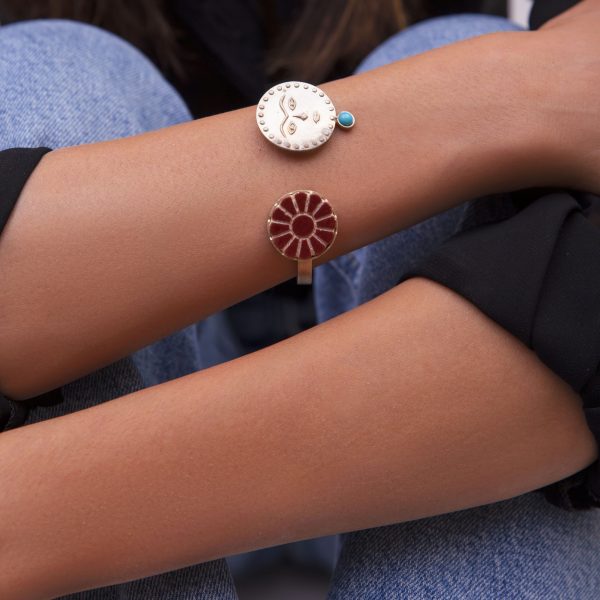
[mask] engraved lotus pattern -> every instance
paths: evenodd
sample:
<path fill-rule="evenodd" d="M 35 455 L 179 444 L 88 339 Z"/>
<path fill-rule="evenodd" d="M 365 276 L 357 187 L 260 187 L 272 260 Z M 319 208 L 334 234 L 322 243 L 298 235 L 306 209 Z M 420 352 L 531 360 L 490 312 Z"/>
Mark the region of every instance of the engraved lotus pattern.
<path fill-rule="evenodd" d="M 289 258 L 297 260 L 303 260 L 315 258 L 323 254 L 332 245 L 337 233 L 337 218 L 328 201 L 314 191 L 298 191 L 286 195 L 279 200 L 272 209 L 268 223 L 268 231 L 271 242 L 280 253 Z"/>

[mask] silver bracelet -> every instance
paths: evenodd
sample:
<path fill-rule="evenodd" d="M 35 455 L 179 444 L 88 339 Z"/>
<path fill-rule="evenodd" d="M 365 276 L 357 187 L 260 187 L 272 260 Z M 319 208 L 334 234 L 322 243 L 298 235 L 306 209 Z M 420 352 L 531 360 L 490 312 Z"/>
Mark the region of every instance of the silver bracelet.
<path fill-rule="evenodd" d="M 266 92 L 257 105 L 256 118 L 260 131 L 268 141 L 283 149 L 293 151 L 307 151 L 315 149 L 324 144 L 330 139 L 337 125 L 344 129 L 351 129 L 355 124 L 355 116 L 346 110 L 337 114 L 333 103 L 323 90 L 307 83 L 290 81 L 276 85 Z M 335 240 L 338 232 L 338 219 L 327 199 L 314 190 L 297 190 L 283 195 L 271 209 L 267 223 L 267 232 L 272 245 L 281 255 L 298 263 L 297 280 L 298 284 L 312 284 L 312 261 L 327 252 Z"/>

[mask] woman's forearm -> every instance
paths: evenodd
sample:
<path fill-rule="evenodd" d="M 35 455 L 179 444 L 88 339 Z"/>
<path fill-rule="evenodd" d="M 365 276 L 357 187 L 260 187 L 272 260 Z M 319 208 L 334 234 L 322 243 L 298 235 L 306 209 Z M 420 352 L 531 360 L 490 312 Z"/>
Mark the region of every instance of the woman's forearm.
<path fill-rule="evenodd" d="M 533 85 L 521 63 L 529 33 L 512 33 L 476 39 L 324 86 L 338 107 L 349 107 L 359 120 L 352 132 L 337 132 L 329 144 L 309 155 L 290 155 L 266 143 L 256 128 L 253 107 L 128 139 L 61 150 L 48 154 L 30 179 L 0 242 L 0 390 L 19 399 L 60 385 L 131 352 L 179 328 L 294 275 L 294 264 L 277 255 L 266 238 L 266 217 L 274 201 L 286 191 L 301 188 L 317 189 L 330 199 L 339 216 L 340 235 L 326 259 L 370 243 L 462 201 L 492 191 L 549 182 L 532 164 L 531 155 L 544 164 L 538 147 L 546 113 L 527 110 L 520 91 Z"/>
<path fill-rule="evenodd" d="M 0 514 L 11 516 L 0 521 L 0 597 L 7 600 L 35 600 L 149 575 L 241 551 L 341 531 L 359 529 L 433 515 L 504 499 L 555 481 L 588 465 L 595 456 L 595 443 L 585 423 L 577 396 L 526 348 L 455 293 L 426 280 L 413 280 L 346 314 L 277 345 L 226 364 L 83 411 L 1 434 L 0 448 Z"/>

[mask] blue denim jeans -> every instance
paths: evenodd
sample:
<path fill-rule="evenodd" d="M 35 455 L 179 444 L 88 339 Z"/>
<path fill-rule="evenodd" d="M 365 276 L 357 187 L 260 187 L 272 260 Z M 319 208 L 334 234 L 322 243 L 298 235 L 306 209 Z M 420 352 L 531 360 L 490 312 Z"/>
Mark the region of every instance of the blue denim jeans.
<path fill-rule="evenodd" d="M 570 513 L 552 507 L 537 492 L 504 502 L 429 519 L 347 534 L 339 537 L 340 549 L 329 598 L 346 600 L 459 598 L 515 600 L 557 598 L 579 600 L 597 599 L 600 588 L 600 512 Z M 132 135 L 190 119 L 181 99 L 144 57 L 118 38 L 85 25 L 56 21 L 39 21 L 0 27 L 0 149 L 15 146 L 66 146 Z M 51 418 L 68 411 L 79 410 L 132 391 L 239 356 L 248 351 L 231 319 L 221 312 L 64 388 L 65 404 L 55 407 L 40 407 L 32 412 L 30 422 Z M 417 260 L 459 229 L 466 208 L 460 207 L 317 268 L 314 291 L 317 314 L 321 321 L 352 308 L 391 288 Z M 237 598 L 226 561 L 220 560 L 129 583 L 71 595 L 71 600 L 224 600 Z M 471 15 L 442 18 L 422 23 L 394 36 L 368 56 L 359 69 L 365 70 L 471 36 L 515 28 L 503 19 Z M 295 556 L 311 554 L 311 560 L 322 561 L 330 549 L 330 538 L 296 547 Z M 259 328 L 268 308 L 265 297 L 257 297 L 252 309 Z"/>

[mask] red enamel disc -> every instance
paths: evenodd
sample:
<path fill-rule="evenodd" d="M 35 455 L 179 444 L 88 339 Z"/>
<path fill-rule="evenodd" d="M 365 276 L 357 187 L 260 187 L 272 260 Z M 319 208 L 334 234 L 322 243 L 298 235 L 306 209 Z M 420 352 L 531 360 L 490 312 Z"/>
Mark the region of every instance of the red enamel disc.
<path fill-rule="evenodd" d="M 294 260 L 313 259 L 323 254 L 333 243 L 337 234 L 337 218 L 328 201 L 315 191 L 301 190 L 286 194 L 279 199 L 272 209 L 267 223 L 269 238 L 276 249 L 286 257 Z"/>

